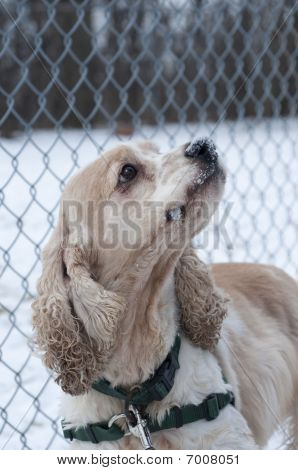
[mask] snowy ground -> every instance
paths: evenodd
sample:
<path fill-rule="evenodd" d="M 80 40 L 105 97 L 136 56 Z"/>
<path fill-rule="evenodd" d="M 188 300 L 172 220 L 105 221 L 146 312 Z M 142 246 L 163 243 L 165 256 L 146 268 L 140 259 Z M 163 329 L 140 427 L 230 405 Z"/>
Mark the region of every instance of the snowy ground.
<path fill-rule="evenodd" d="M 60 137 L 55 131 L 33 132 L 29 138 L 20 136 L 10 140 L 0 139 L 0 239 L 0 351 L 2 355 L 0 362 L 0 448 L 15 449 L 24 447 L 37 448 L 64 448 L 67 444 L 56 433 L 56 419 L 59 414 L 57 404 L 58 389 L 42 366 L 38 358 L 31 354 L 27 340 L 31 333 L 30 293 L 34 295 L 36 280 L 40 272 L 38 257 L 40 249 L 44 244 L 53 223 L 51 212 L 57 215 L 56 208 L 63 182 L 76 170 L 76 164 L 82 166 L 97 157 L 97 147 L 109 148 L 117 141 L 117 137 L 110 137 L 107 129 L 91 131 L 91 139 L 82 131 L 64 131 Z M 238 123 L 221 123 L 212 136 L 228 167 L 230 176 L 224 200 L 214 221 L 196 243 L 203 259 L 217 261 L 227 260 L 269 262 L 281 267 L 295 277 L 298 267 L 297 238 L 297 225 L 298 203 L 297 193 L 298 155 L 298 121 L 293 119 L 263 121 L 261 125 L 249 120 Z M 209 135 L 213 126 L 182 126 L 172 125 L 161 129 L 146 127 L 133 137 L 149 138 L 160 144 L 162 150 L 189 141 L 192 137 Z M 279 445 L 279 437 L 275 437 L 268 446 L 275 448 Z M 217 236 L 221 220 L 226 214 L 227 220 Z"/>

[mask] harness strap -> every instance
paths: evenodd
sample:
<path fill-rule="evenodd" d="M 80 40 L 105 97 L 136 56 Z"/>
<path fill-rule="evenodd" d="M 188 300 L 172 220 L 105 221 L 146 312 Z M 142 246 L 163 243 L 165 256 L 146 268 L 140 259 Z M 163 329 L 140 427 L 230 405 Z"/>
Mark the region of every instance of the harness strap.
<path fill-rule="evenodd" d="M 179 364 L 178 359 L 181 341 L 180 336 L 177 335 L 173 347 L 166 358 L 156 371 L 153 377 L 141 384 L 136 392 L 127 392 L 119 387 L 112 387 L 110 383 L 107 380 L 103 379 L 97 381 L 92 384 L 92 388 L 99 392 L 125 401 L 137 406 L 143 406 L 147 405 L 153 401 L 161 401 L 169 392 L 173 387 L 176 370 L 180 367 Z"/>
<path fill-rule="evenodd" d="M 89 424 L 87 426 L 83 427 L 68 429 L 64 429 L 65 423 L 66 422 L 62 421 L 62 428 L 64 437 L 71 440 L 76 439 L 82 441 L 87 441 L 96 444 L 103 441 L 112 441 L 120 439 L 126 434 L 114 423 L 109 429 L 108 422 L 104 422 Z"/>
<path fill-rule="evenodd" d="M 147 418 L 147 425 L 150 432 L 155 432 L 167 429 L 178 428 L 184 425 L 203 419 L 209 421 L 215 419 L 219 414 L 220 410 L 230 404 L 234 404 L 234 397 L 233 392 L 229 391 L 226 393 L 214 393 L 208 396 L 198 405 L 187 405 L 180 407 L 174 407 L 169 410 L 160 424 L 156 421 Z M 90 441 L 97 444 L 103 441 L 112 441 L 121 439 L 126 433 L 115 424 L 108 428 L 108 422 L 91 423 L 85 427 L 67 429 L 63 429 L 64 437 L 72 440 L 77 439 L 83 441 Z M 62 426 L 65 427 L 66 423 L 62 421 Z"/>

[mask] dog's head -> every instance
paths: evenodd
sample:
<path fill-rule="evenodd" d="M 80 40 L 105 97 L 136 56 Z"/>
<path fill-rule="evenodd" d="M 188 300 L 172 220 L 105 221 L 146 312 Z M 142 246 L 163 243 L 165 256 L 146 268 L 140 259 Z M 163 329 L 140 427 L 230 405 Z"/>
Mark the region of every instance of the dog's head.
<path fill-rule="evenodd" d="M 124 144 L 106 153 L 98 160 L 77 175 L 67 189 L 64 196 L 63 209 L 66 222 L 70 224 L 75 242 L 82 236 L 85 243 L 95 242 L 102 250 L 102 254 L 107 262 L 102 264 L 111 266 L 116 261 L 118 271 L 123 257 L 125 262 L 131 251 L 142 250 L 164 226 L 168 237 L 171 232 L 172 240 L 168 238 L 168 242 L 176 240 L 169 246 L 177 248 L 186 243 L 207 224 L 218 203 L 224 186 L 225 173 L 218 161 L 218 157 L 213 143 L 204 138 L 189 144 L 183 145 L 170 152 L 161 155 L 155 146 L 148 142 L 143 142 L 136 144 Z"/>
<path fill-rule="evenodd" d="M 112 150 L 106 152 L 97 160 L 77 174 L 67 186 L 62 199 L 58 224 L 43 254 L 43 273 L 38 286 L 39 296 L 33 305 L 34 313 L 33 321 L 37 332 L 37 342 L 44 354 L 44 363 L 58 374 L 57 380 L 65 391 L 74 395 L 85 392 L 102 371 L 114 349 L 120 325 L 131 298 L 139 295 L 156 268 L 160 278 L 176 267 L 176 286 L 178 299 L 181 305 L 181 325 L 188 336 L 197 344 L 204 347 L 212 347 L 216 342 L 224 310 L 220 311 L 220 299 L 204 265 L 196 260 L 189 246 L 192 237 L 207 224 L 217 205 L 224 187 L 225 175 L 213 143 L 205 139 L 200 139 L 162 155 L 151 142 L 123 144 Z M 211 313 L 206 321 L 204 310 Z M 193 326 L 201 332 L 192 332 Z"/>

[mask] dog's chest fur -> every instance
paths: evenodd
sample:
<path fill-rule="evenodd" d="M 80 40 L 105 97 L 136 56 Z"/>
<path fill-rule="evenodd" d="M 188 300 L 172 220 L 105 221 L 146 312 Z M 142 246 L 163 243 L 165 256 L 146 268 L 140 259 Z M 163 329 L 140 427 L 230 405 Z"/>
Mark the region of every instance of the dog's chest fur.
<path fill-rule="evenodd" d="M 180 368 L 176 373 L 174 386 L 170 393 L 160 402 L 155 402 L 148 406 L 147 410 L 152 417 L 162 420 L 167 410 L 173 406 L 189 404 L 198 404 L 209 394 L 215 392 L 225 392 L 230 386 L 224 383 L 221 370 L 214 356 L 209 352 L 193 346 L 188 340 L 182 337 L 181 347 L 179 356 Z M 227 433 L 229 432 L 229 421 L 233 419 L 233 427 L 239 431 L 239 442 L 235 442 L 234 430 L 231 439 L 231 448 L 239 445 L 244 432 L 249 436 L 250 432 L 243 418 L 230 404 L 220 414 L 218 418 L 211 422 L 203 420 L 186 425 L 181 428 L 157 432 L 152 434 L 154 446 L 159 449 L 208 448 L 220 448 L 223 433 L 226 437 L 222 445 L 226 446 Z M 73 426 L 81 426 L 88 423 L 109 420 L 113 415 L 123 412 L 124 402 L 93 390 L 86 395 L 75 397 L 64 395 L 62 402 L 62 413 L 65 419 Z M 118 449 L 141 449 L 140 442 L 137 438 L 130 436 L 117 441 L 101 443 L 97 445 L 90 443 L 82 443 L 78 441 L 72 444 L 72 448 L 79 448 Z"/>

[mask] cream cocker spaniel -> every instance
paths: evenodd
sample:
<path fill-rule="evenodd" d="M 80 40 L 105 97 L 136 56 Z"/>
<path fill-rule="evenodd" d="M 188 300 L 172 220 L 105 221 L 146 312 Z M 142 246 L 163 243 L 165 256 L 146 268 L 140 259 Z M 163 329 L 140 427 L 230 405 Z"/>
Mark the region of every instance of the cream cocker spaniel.
<path fill-rule="evenodd" d="M 61 410 L 64 417 L 64 435 L 72 439 L 72 448 L 117 449 L 251 449 L 264 446 L 272 433 L 288 416 L 293 421 L 287 429 L 289 446 L 298 446 L 298 294 L 297 283 L 282 271 L 270 266 L 251 264 L 219 264 L 207 268 L 191 247 L 191 239 L 207 224 L 217 205 L 224 188 L 225 172 L 212 141 L 200 139 L 161 155 L 153 143 L 147 142 L 122 144 L 104 154 L 72 178 L 63 193 L 58 223 L 43 253 L 43 271 L 38 286 L 38 296 L 33 305 L 33 320 L 36 342 L 43 355 L 44 364 L 52 370 L 63 391 Z"/>

